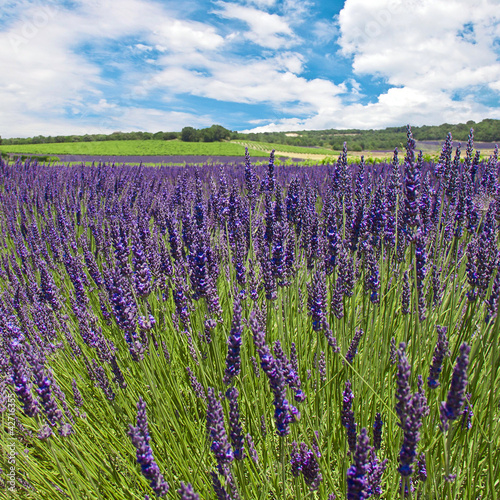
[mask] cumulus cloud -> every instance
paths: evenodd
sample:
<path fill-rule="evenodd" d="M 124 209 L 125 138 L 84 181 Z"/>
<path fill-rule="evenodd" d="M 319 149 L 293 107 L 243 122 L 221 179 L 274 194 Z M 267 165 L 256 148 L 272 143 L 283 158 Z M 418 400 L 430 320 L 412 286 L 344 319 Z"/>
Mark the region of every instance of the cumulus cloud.
<path fill-rule="evenodd" d="M 425 0 L 405 2 L 401 0 L 348 0 L 338 18 L 341 35 L 339 42 L 345 55 L 353 56 L 353 70 L 360 75 L 379 75 L 395 86 L 410 85 L 415 88 L 451 90 L 481 83 L 494 83 L 500 80 L 500 63 L 493 45 L 500 23 L 500 12 L 495 2 L 455 0 Z"/>
<path fill-rule="evenodd" d="M 243 37 L 260 46 L 273 49 L 278 49 L 284 47 L 288 47 L 299 42 L 292 29 L 284 18 L 276 14 L 272 14 L 255 8 L 227 2 L 220 1 L 216 3 L 219 9 L 214 11 L 214 13 L 224 18 L 231 19 L 236 19 L 241 21 L 248 25 L 249 30 L 243 32 Z"/>

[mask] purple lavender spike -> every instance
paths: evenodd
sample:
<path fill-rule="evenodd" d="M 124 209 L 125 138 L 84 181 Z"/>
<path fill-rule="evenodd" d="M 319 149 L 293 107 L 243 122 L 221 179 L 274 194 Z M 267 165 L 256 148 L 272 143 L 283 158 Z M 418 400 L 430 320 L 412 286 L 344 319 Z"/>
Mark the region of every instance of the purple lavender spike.
<path fill-rule="evenodd" d="M 181 481 L 181 486 L 179 490 L 178 491 L 180 499 L 181 500 L 198 500 L 200 499 L 199 495 L 195 492 L 191 484 L 185 484 Z"/>
<path fill-rule="evenodd" d="M 347 432 L 347 438 L 350 451 L 354 453 L 356 446 L 356 429 L 357 425 L 355 421 L 354 414 L 352 408 L 354 397 L 351 388 L 351 383 L 348 379 L 345 385 L 345 389 L 343 393 L 343 402 L 341 414 L 341 421 L 342 425 L 346 428 Z"/>
<path fill-rule="evenodd" d="M 205 390 L 201 384 L 198 380 L 195 374 L 194 374 L 189 366 L 186 367 L 186 368 L 192 389 L 197 397 L 202 399 L 202 400 L 206 401 L 206 395 Z"/>
<path fill-rule="evenodd" d="M 439 378 L 442 368 L 442 364 L 445 356 L 449 355 L 448 345 L 448 341 L 446 335 L 447 331 L 447 327 L 443 326 L 437 326 L 438 338 L 434 352 L 434 353 L 428 379 L 428 386 L 432 389 L 436 389 L 440 385 Z"/>
<path fill-rule="evenodd" d="M 39 410 L 38 403 L 34 398 L 31 392 L 32 385 L 29 381 L 30 377 L 27 371 L 27 363 L 22 351 L 22 345 L 17 338 L 10 346 L 10 358 L 12 369 L 11 381 L 14 385 L 14 389 L 22 405 L 23 411 L 27 416 L 31 417 L 37 414 Z"/>
<path fill-rule="evenodd" d="M 236 376 L 240 373 L 241 365 L 240 351 L 242 343 L 241 334 L 242 336 L 242 327 L 241 323 L 242 319 L 242 313 L 241 300 L 239 295 L 237 295 L 234 300 L 232 326 L 227 343 L 228 343 L 228 350 L 226 360 L 226 366 L 224 378 L 224 384 L 229 385 Z"/>
<path fill-rule="evenodd" d="M 228 441 L 224 423 L 224 416 L 221 404 L 217 397 L 213 388 L 209 387 L 207 394 L 208 401 L 207 414 L 207 428 L 209 432 L 209 436 L 211 443 L 211 448 L 214 454 L 218 464 L 219 470 L 221 473 L 225 466 L 231 463 L 235 457 Z"/>
<path fill-rule="evenodd" d="M 252 460 L 254 463 L 258 463 L 258 455 L 256 450 L 255 447 L 252 436 L 249 434 L 246 435 L 246 440 L 247 442 L 249 455 Z"/>
<path fill-rule="evenodd" d="M 213 487 L 215 493 L 218 500 L 232 500 L 231 498 L 221 483 L 218 474 L 213 471 L 209 474 L 211 474 Z"/>
<path fill-rule="evenodd" d="M 146 479 L 150 481 L 150 485 L 158 497 L 162 497 L 167 494 L 169 487 L 167 482 L 165 481 L 153 456 L 152 450 L 149 444 L 150 440 L 146 411 L 146 404 L 141 397 L 137 404 L 137 424 L 135 428 L 130 424 L 128 434 L 136 450 L 137 461 L 141 466 L 142 473 Z"/>
<path fill-rule="evenodd" d="M 444 432 L 448 427 L 448 421 L 455 420 L 459 417 L 465 398 L 465 391 L 467 384 L 467 370 L 469 363 L 470 346 L 465 343 L 463 343 L 460 348 L 460 354 L 457 358 L 452 377 L 451 385 L 448 394 L 447 401 L 442 403 L 440 408 L 442 425 Z"/>
<path fill-rule="evenodd" d="M 373 446 L 375 450 L 379 450 L 381 448 L 382 438 L 382 431 L 383 423 L 382 418 L 380 413 L 377 413 L 375 417 L 375 421 L 373 425 Z"/>
<path fill-rule="evenodd" d="M 286 436 L 290 433 L 289 424 L 297 420 L 300 414 L 294 416 L 294 409 L 290 406 L 286 396 L 286 383 L 281 364 L 279 360 L 275 360 L 271 354 L 269 348 L 265 343 L 265 333 L 260 324 L 254 311 L 252 311 L 248 322 L 253 334 L 255 346 L 261 361 L 261 367 L 268 377 L 271 389 L 274 395 L 275 416 L 277 432 L 280 436 Z"/>
<path fill-rule="evenodd" d="M 369 451 L 370 453 L 369 440 L 366 428 L 363 428 L 360 433 L 353 454 L 354 460 L 354 464 L 350 466 L 347 472 L 347 500 L 362 500 L 368 497 L 368 490 L 369 488 L 367 475 L 369 466 Z"/>
<path fill-rule="evenodd" d="M 237 460 L 242 460 L 245 458 L 244 445 L 244 439 L 240 419 L 239 408 L 237 399 L 239 394 L 238 390 L 234 386 L 226 391 L 226 396 L 229 402 L 230 408 L 230 436 L 231 442 L 234 452 L 234 458 Z"/>
<path fill-rule="evenodd" d="M 360 341 L 363 334 L 364 333 L 362 329 L 358 329 L 355 333 L 352 340 L 345 357 L 346 361 L 347 361 L 352 364 L 352 363 L 357 352 L 358 346 Z"/>
<path fill-rule="evenodd" d="M 307 485 L 311 491 L 316 491 L 319 487 L 322 477 L 317 459 L 315 453 L 307 447 L 306 443 L 302 442 L 298 448 L 296 441 L 292 445 L 291 459 L 292 475 L 296 478 L 301 472 Z"/>
<path fill-rule="evenodd" d="M 323 272 L 317 271 L 312 282 L 307 284 L 308 296 L 308 306 L 309 312 L 312 317 L 312 323 L 313 331 L 322 331 L 326 322 L 326 300 L 327 294 L 325 278 Z"/>
<path fill-rule="evenodd" d="M 419 391 L 412 395 L 410 391 L 410 380 L 411 369 L 405 353 L 405 344 L 401 343 L 398 352 L 399 357 L 397 382 L 398 388 L 396 392 L 396 411 L 400 419 L 398 425 L 403 431 L 404 437 L 402 446 L 399 457 L 400 464 L 398 470 L 403 478 L 413 475 L 413 467 L 417 454 L 417 446 L 420 439 L 420 435 L 419 430 L 422 424 L 422 417 L 426 414 L 428 409 L 425 397 L 423 391 Z M 423 387 L 423 380 L 419 383 Z"/>

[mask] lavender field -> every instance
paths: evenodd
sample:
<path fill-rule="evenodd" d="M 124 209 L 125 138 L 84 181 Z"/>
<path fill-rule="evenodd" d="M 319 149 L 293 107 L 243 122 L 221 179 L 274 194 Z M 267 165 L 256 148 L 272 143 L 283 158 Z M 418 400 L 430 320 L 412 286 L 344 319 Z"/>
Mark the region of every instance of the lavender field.
<path fill-rule="evenodd" d="M 145 499 L 149 498 L 242 500 L 357 499 L 497 499 L 500 491 L 499 297 L 500 293 L 500 187 L 498 150 L 486 161 L 474 149 L 472 131 L 463 150 L 447 135 L 438 163 L 423 162 L 408 127 L 407 151 L 395 152 L 392 164 L 347 164 L 347 147 L 334 164 L 309 167 L 275 165 L 272 153 L 268 165 L 254 165 L 248 155 L 238 164 L 174 167 L 99 164 L 94 166 L 41 165 L 34 162 L 0 163 L 0 409 L 1 415 L 0 498 L 47 499 Z"/>

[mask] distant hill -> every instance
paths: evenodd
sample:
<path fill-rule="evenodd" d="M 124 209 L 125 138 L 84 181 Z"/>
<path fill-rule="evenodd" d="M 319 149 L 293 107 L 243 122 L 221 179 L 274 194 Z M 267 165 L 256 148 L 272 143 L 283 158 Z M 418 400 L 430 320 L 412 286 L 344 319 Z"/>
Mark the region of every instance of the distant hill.
<path fill-rule="evenodd" d="M 340 151 L 346 141 L 350 152 L 366 150 L 391 150 L 396 147 L 403 148 L 406 143 L 406 125 L 376 130 L 345 129 L 341 130 L 337 129 L 252 133 L 231 132 L 217 124 L 207 128 L 198 130 L 191 127 L 185 127 L 182 132 L 115 132 L 111 134 L 88 134 L 83 136 L 73 135 L 52 137 L 48 136 L 39 136 L 27 138 L 0 139 L 0 144 L 5 145 L 66 143 L 73 142 L 92 142 L 132 140 L 159 140 L 168 141 L 174 139 L 192 142 L 214 142 L 230 140 L 255 141 L 266 143 L 314 148 L 326 148 Z M 471 121 L 459 124 L 444 124 L 437 126 L 428 126 L 412 127 L 413 138 L 417 141 L 444 141 L 448 132 L 452 134 L 454 141 L 465 143 L 470 130 L 474 128 L 474 138 L 476 142 L 493 143 L 500 143 L 500 120 L 486 119 L 478 123 Z"/>

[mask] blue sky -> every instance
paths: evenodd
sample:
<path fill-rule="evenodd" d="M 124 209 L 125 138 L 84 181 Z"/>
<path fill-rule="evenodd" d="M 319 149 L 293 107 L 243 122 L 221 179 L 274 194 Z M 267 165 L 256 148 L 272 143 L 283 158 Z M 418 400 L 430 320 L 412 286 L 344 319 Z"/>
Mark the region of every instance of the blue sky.
<path fill-rule="evenodd" d="M 150 131 L 180 131 L 185 125 L 200 128 L 216 123 L 235 131 L 258 131 L 345 128 L 384 128 L 390 126 L 454 123 L 500 117 L 500 0 L 190 0 L 170 1 L 148 0 L 0 0 L 0 136 L 7 138 L 39 135 L 63 135 L 137 130 Z"/>

